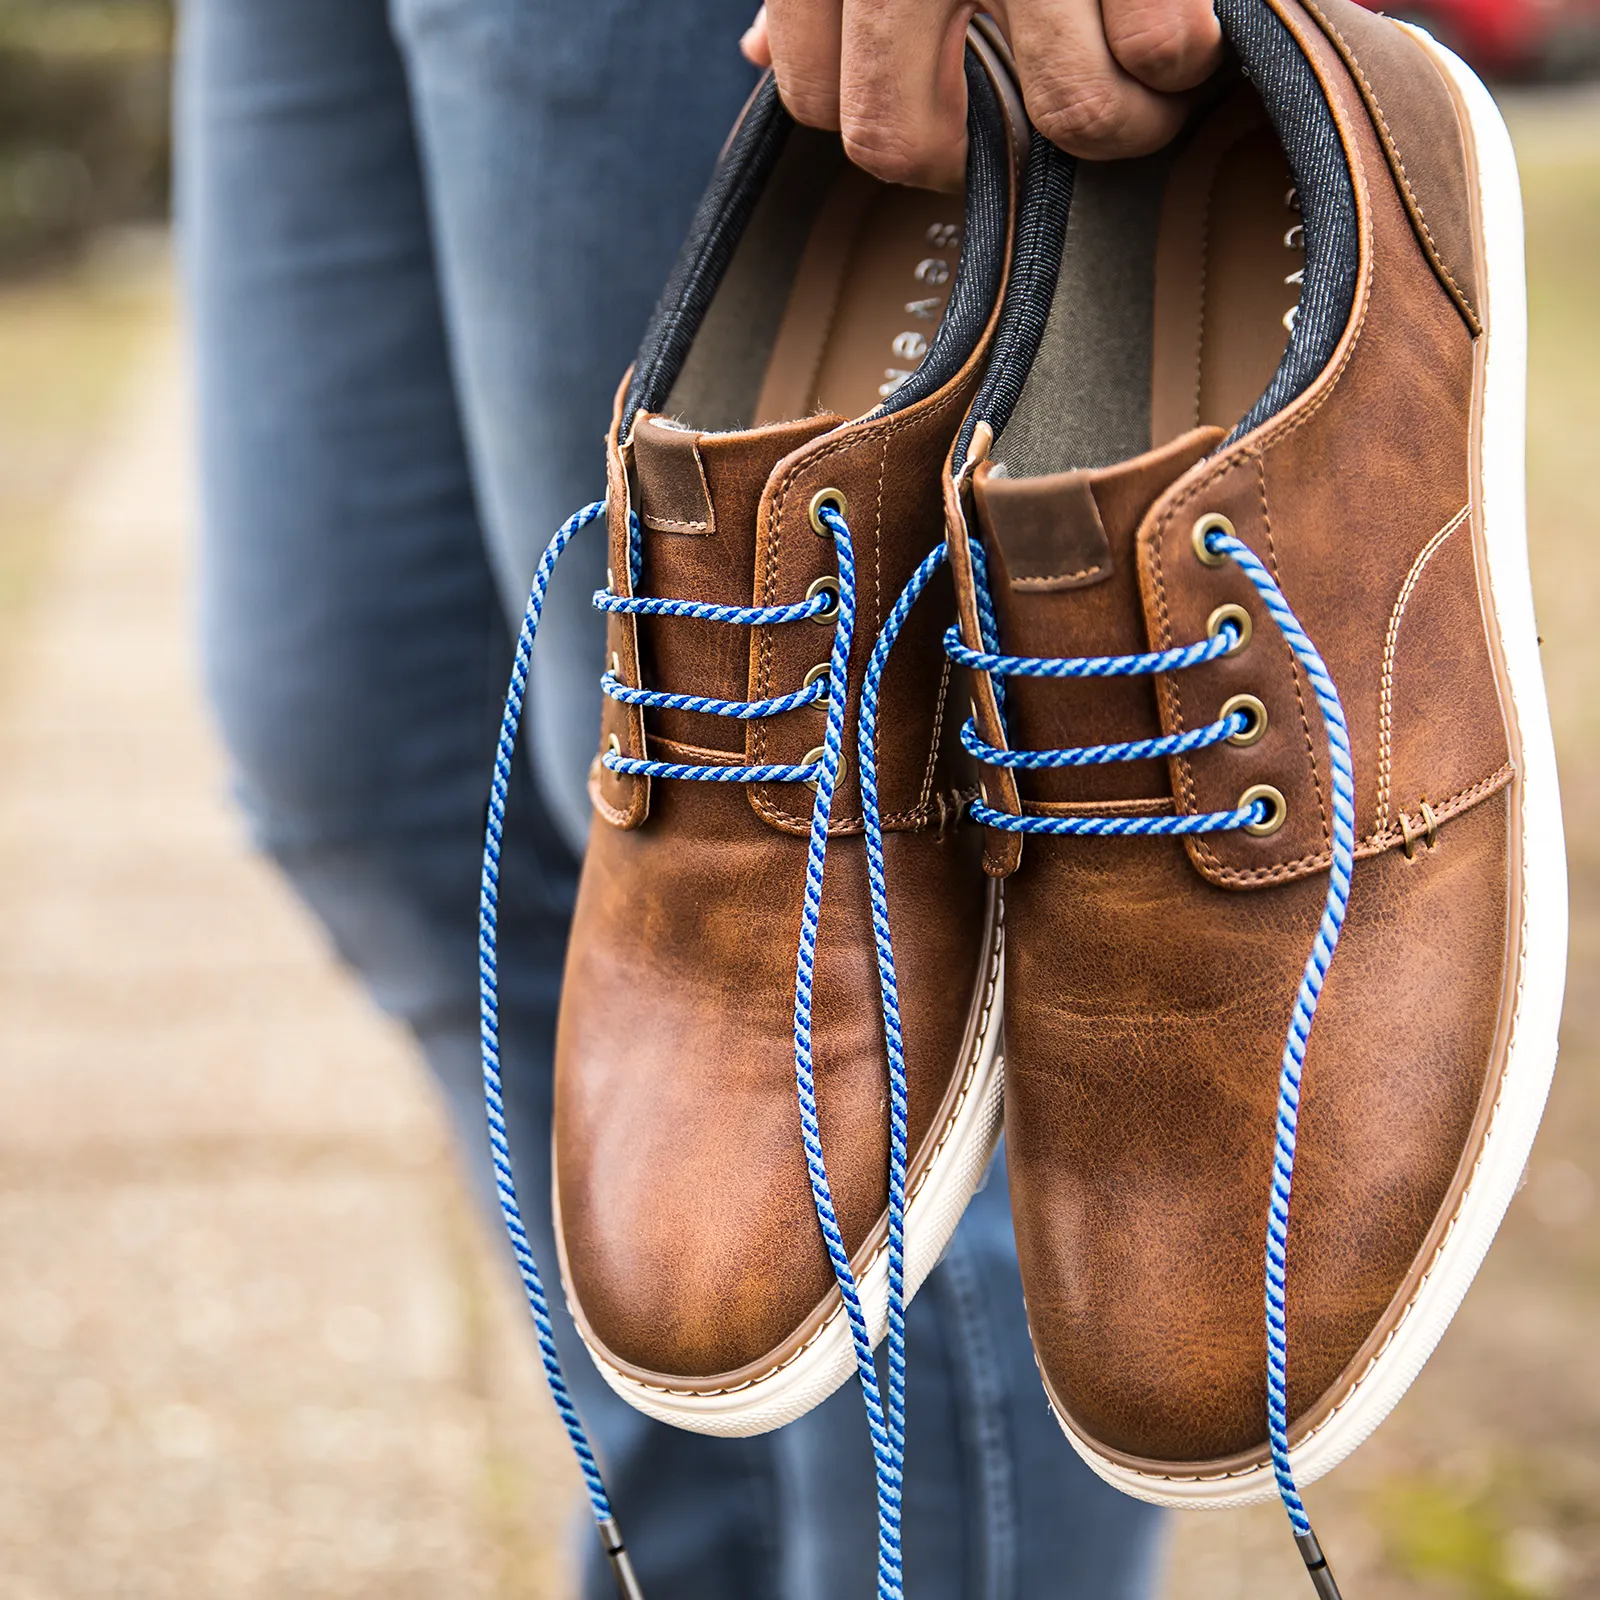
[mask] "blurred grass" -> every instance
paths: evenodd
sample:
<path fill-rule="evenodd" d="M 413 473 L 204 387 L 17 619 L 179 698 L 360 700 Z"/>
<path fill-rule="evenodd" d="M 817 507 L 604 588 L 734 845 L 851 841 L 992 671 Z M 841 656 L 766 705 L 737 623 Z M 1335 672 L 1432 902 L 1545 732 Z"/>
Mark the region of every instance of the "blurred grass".
<path fill-rule="evenodd" d="M 65 273 L 0 286 L 0 559 L 0 627 L 18 614 L 49 551 L 51 530 L 61 516 L 61 497 L 77 468 L 98 443 L 101 428 L 130 374 L 130 368 L 171 306 L 164 243 L 159 236 L 125 235 L 104 239 L 97 251 Z M 0 671 L 4 665 L 4 629 L 0 634 Z"/>
<path fill-rule="evenodd" d="M 8 275 L 50 264 L 82 247 L 100 228 L 160 217 L 167 208 L 170 159 L 169 106 L 173 19 L 170 0 L 0 0 L 0 273 Z"/>

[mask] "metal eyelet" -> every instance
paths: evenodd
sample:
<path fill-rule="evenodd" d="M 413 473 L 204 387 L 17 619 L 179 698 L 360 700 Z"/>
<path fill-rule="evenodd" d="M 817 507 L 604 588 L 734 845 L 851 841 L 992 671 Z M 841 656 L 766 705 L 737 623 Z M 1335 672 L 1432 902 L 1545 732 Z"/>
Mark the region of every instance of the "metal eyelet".
<path fill-rule="evenodd" d="M 1242 692 L 1231 697 L 1220 708 L 1218 721 L 1226 720 L 1235 713 L 1244 713 L 1248 719 L 1246 727 L 1239 732 L 1228 736 L 1226 742 L 1237 747 L 1248 747 L 1258 742 L 1264 734 L 1268 725 L 1268 714 L 1264 703 L 1254 695 Z"/>
<path fill-rule="evenodd" d="M 1227 603 L 1213 610 L 1207 620 L 1207 636 L 1212 639 L 1218 636 L 1225 624 L 1233 624 L 1237 637 L 1236 643 L 1224 653 L 1222 660 L 1236 655 L 1249 644 L 1252 636 L 1252 620 L 1248 611 L 1236 603 Z"/>
<path fill-rule="evenodd" d="M 808 671 L 803 680 L 802 688 L 807 688 L 811 687 L 820 680 L 828 677 L 831 671 L 831 662 L 825 661 L 818 664 Z"/>
<path fill-rule="evenodd" d="M 840 605 L 839 599 L 840 587 L 838 578 L 833 576 L 824 576 L 816 580 L 809 586 L 805 598 L 809 600 L 824 592 L 832 593 L 832 605 L 812 615 L 812 620 L 820 624 L 832 625 L 838 616 Z"/>
<path fill-rule="evenodd" d="M 820 513 L 825 506 L 832 505 L 841 518 L 847 518 L 847 501 L 842 492 L 835 487 L 825 487 L 814 494 L 809 504 L 808 515 L 811 528 L 820 537 L 832 540 L 832 532 L 822 520 Z"/>
<path fill-rule="evenodd" d="M 606 755 L 620 757 L 622 753 L 620 741 L 614 733 L 607 737 Z"/>
<path fill-rule="evenodd" d="M 1194 524 L 1191 537 L 1196 556 L 1206 566 L 1214 568 L 1224 566 L 1230 557 L 1212 551 L 1205 542 L 1212 532 L 1219 532 L 1229 537 L 1235 537 L 1235 530 L 1230 520 L 1219 513 L 1209 513 L 1199 518 Z"/>
<path fill-rule="evenodd" d="M 617 652 L 611 652 L 609 664 L 611 676 L 620 680 L 621 676 L 621 669 L 619 656 Z"/>
<path fill-rule="evenodd" d="M 1276 787 L 1266 784 L 1258 784 L 1250 787 L 1240 797 L 1237 809 L 1244 810 L 1260 800 L 1267 808 L 1267 814 L 1260 821 L 1243 824 L 1244 831 L 1255 837 L 1265 837 L 1274 834 L 1281 828 L 1287 817 L 1287 803 L 1282 793 Z"/>
<path fill-rule="evenodd" d="M 822 762 L 826 754 L 825 748 L 819 746 L 808 751 L 802 759 L 799 765 L 810 766 Z M 805 780 L 806 786 L 815 792 L 819 787 L 819 780 L 809 779 Z M 843 758 L 841 753 L 839 772 L 843 772 Z"/>

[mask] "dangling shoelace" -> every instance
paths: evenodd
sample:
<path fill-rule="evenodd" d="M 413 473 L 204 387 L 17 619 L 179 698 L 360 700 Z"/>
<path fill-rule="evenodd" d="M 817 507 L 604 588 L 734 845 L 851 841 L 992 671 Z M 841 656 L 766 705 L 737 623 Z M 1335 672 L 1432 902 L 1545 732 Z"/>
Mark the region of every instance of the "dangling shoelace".
<path fill-rule="evenodd" d="M 1214 527 L 1200 538 L 1212 558 L 1233 560 L 1248 578 L 1309 679 L 1327 731 L 1332 779 L 1331 865 L 1325 905 L 1292 1011 L 1280 1065 L 1273 1167 L 1265 1257 L 1265 1302 L 1269 1444 L 1277 1486 L 1302 1558 L 1322 1600 L 1339 1600 L 1339 1590 L 1311 1526 L 1289 1460 L 1287 1376 L 1286 1247 L 1303 1069 L 1310 1029 L 1343 923 L 1349 896 L 1355 844 L 1354 782 L 1348 728 L 1336 687 L 1319 653 L 1301 626 L 1275 580 L 1252 550 L 1230 532 Z M 1227 654 L 1242 644 L 1241 623 L 1224 619 L 1212 639 L 1149 654 L 1070 658 L 1019 657 L 1001 654 L 983 550 L 974 540 L 971 547 L 982 650 L 965 647 L 954 627 L 946 635 L 946 651 L 954 662 L 990 676 L 1003 718 L 1005 678 L 1080 679 L 1148 675 L 1186 670 Z M 1087 836 L 1184 835 L 1258 827 L 1272 820 L 1272 805 L 1248 793 L 1233 811 L 1155 817 L 1015 815 L 976 801 L 969 810 L 975 822 L 1009 832 Z M 1148 740 L 1034 752 L 1005 751 L 984 742 L 970 718 L 960 733 L 964 746 L 982 762 L 1012 770 L 1044 770 L 1178 755 L 1247 733 L 1252 718 L 1236 709 L 1203 728 Z"/>
<path fill-rule="evenodd" d="M 612 772 L 651 778 L 740 783 L 803 782 L 815 785 L 796 973 L 794 1024 L 796 1087 L 808 1174 L 819 1224 L 847 1317 L 874 1450 L 879 1521 L 879 1600 L 902 1600 L 901 1513 L 905 1435 L 904 1223 L 908 1134 L 906 1067 L 888 909 L 876 767 L 876 720 L 881 674 L 904 619 L 947 553 L 942 543 L 925 559 L 891 612 L 876 643 L 862 687 L 858 739 L 868 876 L 886 1041 L 890 1103 L 888 1213 L 887 1406 L 880 1391 L 865 1314 L 834 1205 L 821 1142 L 812 1047 L 813 981 L 830 817 L 842 758 L 849 661 L 856 609 L 854 554 L 849 528 L 838 506 L 818 496 L 815 517 L 835 543 L 838 580 L 787 606 L 742 607 L 637 595 L 643 565 L 639 519 L 630 512 L 630 595 L 598 591 L 593 604 L 607 613 L 691 618 L 748 627 L 779 625 L 837 613 L 827 676 L 791 694 L 745 702 L 635 688 L 607 670 L 601 686 L 619 704 L 682 710 L 746 720 L 776 716 L 805 705 L 827 702 L 825 734 L 818 758 L 805 764 L 702 766 L 659 762 L 608 751 L 601 759 Z M 482 1056 L 486 1105 L 498 1197 L 533 1318 L 548 1386 L 580 1466 L 593 1515 L 624 1600 L 639 1600 L 639 1589 L 597 1461 L 564 1379 L 545 1291 L 520 1213 L 506 1130 L 499 1059 L 497 901 L 506 805 L 534 642 L 551 573 L 562 552 L 578 532 L 605 515 L 603 500 L 582 508 L 559 529 L 538 563 L 518 639 L 497 748 L 487 816 L 480 904 L 479 952 Z"/>

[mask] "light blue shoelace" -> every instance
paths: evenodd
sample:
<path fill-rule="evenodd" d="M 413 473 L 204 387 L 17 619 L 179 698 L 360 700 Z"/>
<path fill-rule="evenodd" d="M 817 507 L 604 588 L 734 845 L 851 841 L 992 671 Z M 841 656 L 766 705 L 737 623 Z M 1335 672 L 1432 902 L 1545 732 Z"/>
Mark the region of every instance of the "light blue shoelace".
<path fill-rule="evenodd" d="M 1291 1469 L 1288 1446 L 1286 1248 L 1303 1069 L 1310 1029 L 1347 910 L 1355 843 L 1354 784 L 1348 728 L 1337 690 L 1325 665 L 1270 573 L 1248 546 L 1230 534 L 1213 529 L 1204 540 L 1212 555 L 1232 559 L 1253 585 L 1311 684 L 1326 728 L 1332 777 L 1331 865 L 1325 906 L 1293 1006 L 1280 1065 L 1274 1155 L 1265 1256 L 1265 1303 L 1269 1444 L 1278 1488 L 1300 1551 L 1322 1594 L 1338 1595 L 1310 1523 Z M 947 653 L 959 664 L 991 675 L 1003 719 L 1005 678 L 1088 679 L 1145 675 L 1189 669 L 1228 653 L 1239 642 L 1235 625 L 1224 620 L 1215 638 L 1175 649 L 1139 655 L 1072 658 L 1017 657 L 999 654 L 995 617 L 982 548 L 971 544 L 983 651 L 969 650 L 953 628 L 946 636 Z M 1180 835 L 1238 829 L 1267 820 L 1266 803 L 1258 799 L 1233 811 L 1161 817 L 1015 815 L 975 802 L 969 814 L 981 824 L 1010 832 L 1090 836 Z M 1013 770 L 1039 770 L 1168 756 L 1210 746 L 1244 731 L 1249 719 L 1235 712 L 1198 730 L 1143 741 L 1038 752 L 1003 751 L 982 740 L 971 718 L 962 729 L 963 744 L 983 762 Z"/>
<path fill-rule="evenodd" d="M 820 758 L 813 763 L 711 766 L 658 762 L 607 751 L 602 761 L 614 772 L 660 779 L 744 783 L 801 782 L 815 785 L 796 973 L 794 1023 L 796 1087 L 804 1149 L 816 1213 L 847 1316 L 875 1455 L 879 1526 L 879 1600 L 903 1600 L 900 1530 L 905 1434 L 904 1222 L 908 1140 L 906 1068 L 888 908 L 876 766 L 876 722 L 881 674 L 910 608 L 946 556 L 941 544 L 926 558 L 886 620 L 865 673 L 857 731 L 870 895 L 886 1038 L 890 1113 L 889 1135 L 887 1405 L 880 1390 L 866 1317 L 837 1217 L 821 1144 L 812 1043 L 813 982 L 830 818 L 842 757 L 849 660 L 856 612 L 854 553 L 847 522 L 834 505 L 823 503 L 817 514 L 835 543 L 839 587 L 787 606 L 740 607 L 600 591 L 593 602 L 603 612 L 690 618 L 748 627 L 779 625 L 837 613 L 827 677 L 787 695 L 745 702 L 635 688 L 608 671 L 601 681 L 606 694 L 620 703 L 650 708 L 687 710 L 745 720 L 777 716 L 801 706 L 826 703 L 826 723 Z M 547 1298 L 520 1214 L 505 1124 L 499 1058 L 497 942 L 497 896 L 507 797 L 535 637 L 551 573 L 564 548 L 578 532 L 605 514 L 604 501 L 582 508 L 560 528 L 538 563 L 518 640 L 498 743 L 487 817 L 480 906 L 480 977 L 483 1072 L 491 1148 L 499 1200 L 534 1321 L 548 1385 L 579 1462 L 593 1515 L 624 1597 L 640 1595 L 595 1456 L 562 1375 Z M 637 591 L 643 564 L 637 517 L 630 519 L 630 588 Z"/>

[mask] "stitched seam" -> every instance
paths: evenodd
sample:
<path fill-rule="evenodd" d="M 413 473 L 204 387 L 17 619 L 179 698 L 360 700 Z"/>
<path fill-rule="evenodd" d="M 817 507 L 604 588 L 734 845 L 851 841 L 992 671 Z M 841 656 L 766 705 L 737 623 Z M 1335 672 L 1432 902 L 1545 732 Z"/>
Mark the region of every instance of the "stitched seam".
<path fill-rule="evenodd" d="M 941 742 L 951 676 L 952 664 L 947 654 L 944 658 L 934 720 L 932 737 L 926 769 L 917 808 L 925 813 L 930 809 Z"/>
<path fill-rule="evenodd" d="M 1329 868 L 1331 853 L 1324 851 L 1266 868 L 1246 870 L 1227 868 L 1217 870 L 1215 881 L 1234 886 L 1277 883 Z M 1515 764 L 1508 762 L 1491 774 L 1433 806 L 1436 819 L 1441 826 L 1504 787 L 1515 775 Z M 1369 833 L 1356 846 L 1355 855 L 1364 860 L 1403 843 L 1403 832 L 1397 824 L 1380 833 Z"/>
<path fill-rule="evenodd" d="M 1291 650 L 1290 659 L 1292 677 L 1324 840 L 1331 851 L 1331 826 L 1325 802 L 1316 751 L 1305 703 L 1300 664 Z M 1269 564 L 1275 578 L 1280 577 L 1265 488 L 1264 460 L 1257 454 L 1257 467 L 1261 509 L 1266 531 Z"/>
<path fill-rule="evenodd" d="M 1393 680 L 1400 624 L 1413 594 L 1427 566 L 1449 536 L 1460 527 L 1470 514 L 1470 502 L 1426 543 L 1415 559 L 1402 585 L 1390 617 L 1384 652 L 1380 696 L 1379 725 L 1378 793 L 1374 833 L 1382 833 L 1388 825 L 1392 760 Z"/>
<path fill-rule="evenodd" d="M 1159 636 L 1157 647 L 1162 650 L 1170 646 L 1173 638 L 1165 586 L 1163 540 L 1157 539 L 1151 546 L 1152 577 L 1157 606 Z M 1173 734 L 1184 732 L 1182 692 L 1174 674 L 1162 674 L 1157 683 L 1158 701 L 1164 704 Z M 1179 787 L 1186 810 L 1194 811 L 1198 809 L 1189 763 L 1182 758 L 1176 758 L 1169 764 L 1177 770 Z M 1201 849 L 1206 849 L 1204 841 L 1200 840 Z"/>
<path fill-rule="evenodd" d="M 699 521 L 672 519 L 657 516 L 648 518 L 640 517 L 644 525 L 657 531 L 674 532 L 684 532 L 707 531 L 710 527 L 709 521 Z"/>
<path fill-rule="evenodd" d="M 1011 580 L 1011 586 L 1015 589 L 1039 588 L 1065 582 L 1073 582 L 1104 573 L 1109 569 L 1102 563 L 1080 569 L 1074 572 L 1049 575 L 1018 578 Z"/>
<path fill-rule="evenodd" d="M 1023 814 L 1046 816 L 1106 815 L 1117 816 L 1148 816 L 1171 815 L 1176 810 L 1170 798 L 1152 798 L 1109 801 L 1026 801 L 1023 807 Z"/>
<path fill-rule="evenodd" d="M 1466 317 L 1474 335 L 1481 333 L 1482 325 L 1465 292 L 1441 256 L 1378 98 L 1353 49 L 1312 0 L 1304 0 L 1305 7 L 1320 24 L 1358 84 L 1370 115 L 1376 125 L 1390 165 L 1405 197 L 1407 209 L 1422 234 L 1425 251 Z"/>
<path fill-rule="evenodd" d="M 649 779 L 640 775 L 611 773 L 603 766 L 594 787 L 594 800 L 604 819 L 619 828 L 630 829 L 642 825 L 649 815 Z M 607 638 L 610 647 L 612 619 L 617 623 L 618 651 L 634 681 L 642 681 L 637 616 L 623 615 L 608 619 Z M 643 707 L 620 706 L 627 750 L 641 758 L 648 758 Z M 611 552 L 610 518 L 608 513 L 607 528 L 608 565 L 621 571 L 623 593 L 632 596 L 633 578 L 628 552 L 629 540 L 624 532 L 620 563 Z M 603 790 L 609 778 L 628 798 L 625 810 L 604 799 Z M 616 473 L 625 489 L 628 481 L 621 443 L 616 448 Z M 625 507 L 631 511 L 631 491 L 620 496 Z M 608 492 L 611 477 L 608 463 Z"/>
<path fill-rule="evenodd" d="M 921 1172 L 907 1196 L 907 1211 L 925 1188 L 959 1118 L 974 1085 L 976 1071 L 990 1024 L 1003 947 L 1004 897 L 997 895 L 995 921 L 983 984 L 983 998 L 971 1049 L 964 1065 L 962 1085 L 956 1101 Z M 846 1313 L 841 1299 L 807 1340 L 774 1366 L 738 1385 L 717 1389 L 679 1389 L 651 1383 L 629 1376 L 626 1382 L 658 1393 L 712 1396 L 739 1393 L 780 1374 L 813 1347 Z M 874 1260 L 888 1249 L 886 1240 L 874 1253 Z M 870 1264 L 857 1272 L 858 1281 L 870 1268 Z"/>
<path fill-rule="evenodd" d="M 775 533 L 769 547 L 762 598 L 765 604 L 773 594 L 777 553 L 782 537 L 782 513 L 795 484 L 796 474 L 790 473 L 771 513 Z M 809 821 L 809 815 L 796 815 L 769 801 L 761 790 L 762 786 L 746 786 L 757 813 L 770 823 L 803 826 Z M 764 698 L 770 681 L 771 626 L 761 630 L 763 636 L 756 698 Z M 840 453 L 860 448 L 860 436 L 834 442 L 821 449 L 805 464 L 809 467 Z M 889 438 L 919 420 L 909 413 L 890 418 L 879 434 L 886 455 Z M 930 421 L 949 411 L 961 392 L 955 388 L 932 406 L 924 416 Z M 860 829 L 863 820 L 859 814 L 831 824 L 829 832 Z M 755 745 L 757 764 L 766 757 L 766 728 L 757 723 Z M 915 811 L 883 818 L 885 825 L 915 819 Z M 879 540 L 881 546 L 881 515 Z"/>

